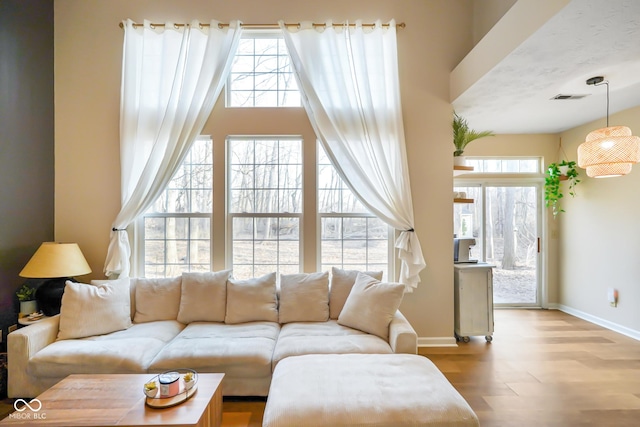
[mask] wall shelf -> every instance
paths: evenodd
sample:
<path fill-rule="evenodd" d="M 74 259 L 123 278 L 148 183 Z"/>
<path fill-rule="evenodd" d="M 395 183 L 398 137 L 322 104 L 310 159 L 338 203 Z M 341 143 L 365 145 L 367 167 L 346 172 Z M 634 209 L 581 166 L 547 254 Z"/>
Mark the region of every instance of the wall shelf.
<path fill-rule="evenodd" d="M 472 199 L 454 198 L 454 203 L 474 203 L 474 199 Z"/>
<path fill-rule="evenodd" d="M 475 167 L 471 166 L 467 166 L 455 165 L 453 167 L 454 172 L 455 170 L 462 171 L 473 171 Z"/>

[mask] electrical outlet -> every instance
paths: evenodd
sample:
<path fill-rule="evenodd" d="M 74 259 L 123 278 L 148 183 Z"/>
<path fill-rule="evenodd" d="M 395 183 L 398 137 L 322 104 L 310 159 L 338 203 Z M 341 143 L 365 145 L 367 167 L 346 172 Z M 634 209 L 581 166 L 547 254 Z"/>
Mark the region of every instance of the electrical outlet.
<path fill-rule="evenodd" d="M 8 333 L 10 333 L 16 330 L 17 330 L 17 324 L 12 324 L 14 325 L 9 326 L 8 331 Z"/>
<path fill-rule="evenodd" d="M 611 307 L 617 307 L 618 297 L 618 292 L 616 289 L 612 288 L 608 288 L 607 297 Z"/>

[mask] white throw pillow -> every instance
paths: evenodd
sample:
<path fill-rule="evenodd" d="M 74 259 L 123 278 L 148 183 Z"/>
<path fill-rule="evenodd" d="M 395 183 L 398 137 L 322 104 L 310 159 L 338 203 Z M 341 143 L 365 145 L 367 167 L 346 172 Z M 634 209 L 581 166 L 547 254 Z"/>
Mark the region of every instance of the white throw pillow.
<path fill-rule="evenodd" d="M 234 324 L 255 321 L 265 321 L 278 322 L 278 316 L 276 290 L 276 272 L 265 275 L 261 277 L 244 280 L 237 280 L 230 277 L 227 282 L 227 301 L 225 323 Z"/>
<path fill-rule="evenodd" d="M 182 279 L 180 305 L 177 320 L 182 323 L 186 324 L 198 321 L 224 322 L 226 313 L 226 291 L 227 281 L 232 270 L 224 270 L 217 272 L 209 272 L 199 273 L 191 272 L 182 274 Z"/>
<path fill-rule="evenodd" d="M 135 292 L 136 310 L 134 318 L 134 323 L 141 323 L 160 320 L 176 320 L 180 306 L 181 290 L 181 284 L 182 278 L 180 276 L 172 278 L 159 278 L 155 279 L 141 278 L 137 278 Z"/>
<path fill-rule="evenodd" d="M 359 273 L 349 296 L 337 321 L 338 324 L 379 336 L 388 341 L 389 333 L 389 325 L 400 305 L 404 294 L 405 285 L 398 283 L 383 283 L 363 273 Z"/>
<path fill-rule="evenodd" d="M 131 326 L 130 307 L 129 278 L 115 280 L 110 283 L 103 283 L 95 285 L 67 281 L 62 298 L 59 326 L 58 339 L 61 340 L 101 335 L 125 329 Z"/>
<path fill-rule="evenodd" d="M 330 318 L 334 320 L 338 318 L 353 286 L 357 276 L 360 271 L 356 270 L 344 270 L 332 267 L 331 281 L 329 302 L 330 312 Z M 383 272 L 381 271 L 365 271 L 364 273 L 378 280 L 382 280 Z"/>
<path fill-rule="evenodd" d="M 300 274 L 280 275 L 279 323 L 286 323 L 299 321 L 308 322 L 323 322 L 328 320 L 329 316 L 329 292 L 328 294 L 329 277 L 328 272 L 319 272 L 321 273 Z"/>

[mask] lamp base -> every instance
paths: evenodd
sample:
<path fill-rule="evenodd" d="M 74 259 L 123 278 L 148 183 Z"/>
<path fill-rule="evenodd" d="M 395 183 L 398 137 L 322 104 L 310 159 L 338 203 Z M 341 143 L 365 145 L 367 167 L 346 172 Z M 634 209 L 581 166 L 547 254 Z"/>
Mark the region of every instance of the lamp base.
<path fill-rule="evenodd" d="M 66 280 L 76 281 L 72 278 L 55 278 L 44 281 L 38 288 L 35 295 L 40 310 L 47 316 L 53 316 L 60 313 L 62 294 L 63 296 Z"/>

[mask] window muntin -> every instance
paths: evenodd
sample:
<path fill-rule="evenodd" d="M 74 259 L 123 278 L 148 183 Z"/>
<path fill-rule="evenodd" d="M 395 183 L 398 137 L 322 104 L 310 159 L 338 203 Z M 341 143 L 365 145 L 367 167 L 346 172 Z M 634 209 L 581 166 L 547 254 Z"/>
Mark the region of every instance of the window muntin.
<path fill-rule="evenodd" d="M 141 218 L 143 261 L 144 277 L 167 277 L 176 276 L 186 271 L 211 271 L 211 218 L 213 195 L 213 187 L 212 140 L 208 137 L 200 137 L 194 143 L 182 164 L 160 196 Z"/>
<path fill-rule="evenodd" d="M 268 32 L 245 32 L 241 38 L 226 87 L 227 107 L 301 107 L 300 95 L 284 40 L 278 33 Z"/>
<path fill-rule="evenodd" d="M 385 277 L 388 277 L 389 243 L 389 227 L 382 221 L 373 215 L 362 205 L 340 177 L 319 144 L 318 155 L 318 211 L 320 218 L 320 262 L 322 271 L 328 270 L 332 267 L 352 270 L 373 271 L 383 271 Z"/>
<path fill-rule="evenodd" d="M 300 247 L 300 233 L 302 214 L 302 139 L 294 137 L 266 138 L 230 137 L 228 141 L 228 169 L 229 173 L 228 206 L 228 214 L 231 240 L 229 245 L 231 264 L 236 278 L 249 278 L 275 271 L 281 274 L 299 273 L 301 264 Z"/>

